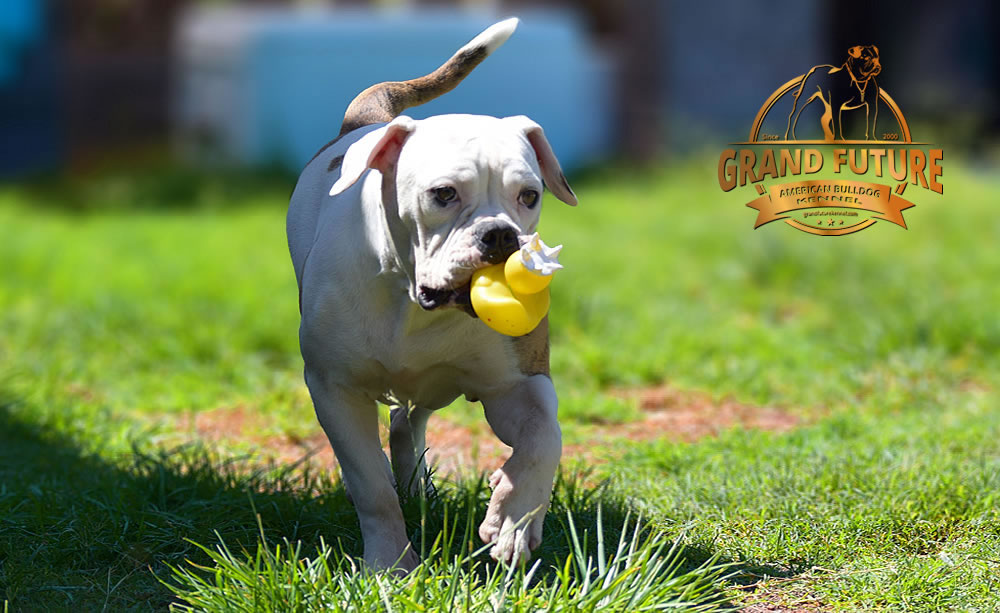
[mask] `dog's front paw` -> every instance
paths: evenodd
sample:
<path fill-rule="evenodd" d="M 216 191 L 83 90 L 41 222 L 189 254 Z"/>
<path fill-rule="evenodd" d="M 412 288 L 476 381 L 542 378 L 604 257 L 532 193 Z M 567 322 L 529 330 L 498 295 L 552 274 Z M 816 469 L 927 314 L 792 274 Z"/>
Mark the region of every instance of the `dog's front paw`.
<path fill-rule="evenodd" d="M 480 537 L 485 544 L 494 544 L 489 553 L 495 560 L 510 563 L 525 563 L 530 559 L 531 553 L 541 542 L 544 516 L 548 506 L 549 489 L 535 487 L 528 483 L 516 488 L 510 478 L 500 469 L 493 473 L 489 481 L 493 491 L 485 518 L 479 529 Z"/>

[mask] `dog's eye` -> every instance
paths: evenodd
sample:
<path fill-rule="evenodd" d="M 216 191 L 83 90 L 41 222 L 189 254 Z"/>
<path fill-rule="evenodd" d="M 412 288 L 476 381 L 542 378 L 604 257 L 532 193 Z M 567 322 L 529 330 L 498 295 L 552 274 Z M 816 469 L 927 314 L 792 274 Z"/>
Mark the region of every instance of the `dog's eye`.
<path fill-rule="evenodd" d="M 536 190 L 528 189 L 521 192 L 519 196 L 519 202 L 530 210 L 535 207 L 539 199 L 539 194 Z"/>
<path fill-rule="evenodd" d="M 456 188 L 444 186 L 446 187 L 439 187 L 432 190 L 439 205 L 446 205 L 456 200 L 458 196 Z"/>

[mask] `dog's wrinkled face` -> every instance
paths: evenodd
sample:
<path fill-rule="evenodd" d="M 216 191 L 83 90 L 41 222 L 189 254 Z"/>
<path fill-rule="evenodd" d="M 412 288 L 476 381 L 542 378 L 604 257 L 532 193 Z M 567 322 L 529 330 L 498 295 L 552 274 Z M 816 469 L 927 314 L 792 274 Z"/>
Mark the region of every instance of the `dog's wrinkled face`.
<path fill-rule="evenodd" d="M 870 78 L 879 74 L 881 70 L 878 48 L 875 46 L 868 45 L 864 46 L 857 46 L 849 48 L 847 64 L 852 73 L 858 81 L 866 81 Z"/>
<path fill-rule="evenodd" d="M 416 121 L 404 115 L 362 137 L 345 152 L 340 177 L 329 191 L 334 197 L 352 186 L 370 167 L 395 180 L 383 185 L 381 197 L 389 233 L 402 261 L 412 266 L 411 298 L 426 310 L 455 305 L 472 314 L 468 288 L 473 271 L 490 264 L 499 263 L 520 246 L 519 236 L 534 232 L 540 215 L 543 181 L 557 198 L 571 205 L 578 203 L 541 128 L 525 116 L 498 118 L 469 115 L 447 115 Z"/>
<path fill-rule="evenodd" d="M 508 120 L 468 116 L 441 121 L 437 117 L 422 121 L 403 146 L 398 165 L 396 187 L 400 216 L 410 232 L 418 303 L 427 310 L 467 302 L 469 281 L 474 270 L 503 261 L 521 245 L 517 237 L 534 232 L 541 210 L 543 182 L 537 156 L 521 126 Z"/>

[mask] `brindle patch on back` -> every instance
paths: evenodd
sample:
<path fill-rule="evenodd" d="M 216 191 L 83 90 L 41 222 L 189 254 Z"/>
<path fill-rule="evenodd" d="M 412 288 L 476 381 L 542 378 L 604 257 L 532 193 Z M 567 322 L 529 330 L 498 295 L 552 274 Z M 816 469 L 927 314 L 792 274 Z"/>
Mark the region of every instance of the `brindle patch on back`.
<path fill-rule="evenodd" d="M 519 371 L 528 376 L 539 374 L 550 376 L 549 359 L 549 326 L 547 315 L 534 330 L 527 335 L 512 338 L 512 346 L 517 357 Z"/>
<path fill-rule="evenodd" d="M 313 156 L 312 161 L 346 134 L 366 126 L 381 123 L 388 123 L 408 108 L 423 104 L 453 89 L 480 63 L 490 54 L 485 44 L 473 48 L 460 50 L 444 64 L 430 74 L 406 81 L 379 83 L 371 86 L 362 92 L 350 103 L 343 119 L 339 135 L 325 145 Z M 331 171 L 343 160 L 337 157 L 327 169 Z"/>
<path fill-rule="evenodd" d="M 407 81 L 379 83 L 368 88 L 358 95 L 349 105 L 343 120 L 340 133 L 341 136 L 367 125 L 390 122 L 408 108 L 421 105 L 454 89 L 489 53 L 485 45 L 460 51 L 443 65 L 428 75 Z"/>

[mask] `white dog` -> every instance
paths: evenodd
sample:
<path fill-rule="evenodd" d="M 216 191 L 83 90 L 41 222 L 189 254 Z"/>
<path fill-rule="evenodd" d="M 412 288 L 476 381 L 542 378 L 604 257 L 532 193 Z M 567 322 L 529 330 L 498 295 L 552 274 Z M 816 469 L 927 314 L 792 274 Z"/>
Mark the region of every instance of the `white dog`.
<path fill-rule="evenodd" d="M 347 109 L 340 136 L 322 149 L 305 168 L 292 195 L 286 230 L 300 293 L 300 341 L 308 386 L 317 414 L 341 465 L 344 481 L 360 518 L 366 563 L 374 567 L 410 570 L 419 562 L 406 533 L 395 487 L 418 493 L 424 478 L 425 425 L 430 414 L 461 396 L 482 401 L 488 423 L 499 438 L 513 449 L 511 457 L 489 478 L 493 493 L 479 534 L 497 560 L 524 562 L 541 540 L 543 520 L 561 453 L 556 394 L 549 373 L 547 320 L 523 338 L 500 336 L 474 317 L 469 302 L 469 281 L 474 270 L 504 260 L 537 228 L 544 182 L 558 199 L 575 206 L 576 200 L 540 127 L 528 118 L 449 115 L 418 121 L 398 114 L 453 89 L 468 73 L 512 34 L 518 21 L 510 18 L 487 29 L 431 74 L 411 81 L 380 83 L 360 94 Z M 392 398 L 404 406 L 393 411 L 390 428 L 391 470 L 379 441 L 376 401 Z"/>

